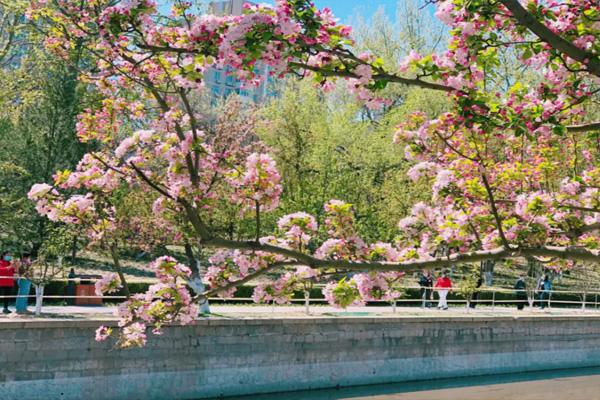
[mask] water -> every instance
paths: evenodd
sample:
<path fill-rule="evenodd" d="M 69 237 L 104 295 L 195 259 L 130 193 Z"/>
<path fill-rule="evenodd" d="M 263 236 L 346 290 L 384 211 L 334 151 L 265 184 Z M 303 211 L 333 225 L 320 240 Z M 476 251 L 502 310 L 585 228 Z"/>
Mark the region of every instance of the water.
<path fill-rule="evenodd" d="M 273 394 L 231 397 L 226 400 L 384 400 L 523 400 L 544 400 L 549 399 L 582 400 L 600 400 L 600 367 L 592 368 L 573 369 L 487 376 L 402 383 L 365 386 L 348 388 L 319 390 Z"/>

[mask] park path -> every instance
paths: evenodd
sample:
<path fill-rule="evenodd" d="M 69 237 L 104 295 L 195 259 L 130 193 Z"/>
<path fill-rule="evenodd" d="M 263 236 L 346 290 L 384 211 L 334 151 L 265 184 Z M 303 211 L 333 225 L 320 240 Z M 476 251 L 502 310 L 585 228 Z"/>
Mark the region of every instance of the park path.
<path fill-rule="evenodd" d="M 537 308 L 527 309 L 521 311 L 511 307 L 482 307 L 467 311 L 465 307 L 452 307 L 448 310 L 426 309 L 415 307 L 396 307 L 395 311 L 392 307 L 349 307 L 346 311 L 323 305 L 315 305 L 310 307 L 310 315 L 306 314 L 304 306 L 296 305 L 273 306 L 261 305 L 211 305 L 211 311 L 214 317 L 237 318 L 294 318 L 353 317 L 427 317 L 435 318 L 454 317 L 527 317 L 531 316 L 542 317 L 581 316 L 600 317 L 600 309 L 589 309 L 584 312 L 579 309 L 556 308 L 541 310 Z M 0 322 L 8 320 L 59 319 L 63 318 L 92 320 L 96 319 L 101 320 L 113 319 L 116 307 L 96 306 L 50 306 L 43 306 L 43 314 L 40 318 L 36 318 L 32 315 L 18 315 L 14 313 L 6 315 L 0 314 Z"/>
<path fill-rule="evenodd" d="M 590 375 L 592 376 L 568 377 L 522 382 L 446 389 L 383 395 L 351 397 L 352 400 L 480 400 L 508 400 L 512 399 L 527 400 L 565 399 L 572 400 L 591 400 L 600 398 L 600 375 Z"/>

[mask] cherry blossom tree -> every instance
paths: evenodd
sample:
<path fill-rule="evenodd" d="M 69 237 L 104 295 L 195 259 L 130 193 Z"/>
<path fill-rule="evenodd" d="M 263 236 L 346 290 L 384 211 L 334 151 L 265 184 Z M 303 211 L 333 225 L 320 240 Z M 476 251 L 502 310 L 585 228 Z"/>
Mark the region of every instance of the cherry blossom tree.
<path fill-rule="evenodd" d="M 342 307 L 372 300 L 391 300 L 398 296 L 395 285 L 405 272 L 454 264 L 525 257 L 543 260 L 547 265 L 567 266 L 574 261 L 598 262 L 599 196 L 598 137 L 587 133 L 600 127 L 587 112 L 600 79 L 600 6 L 596 0 L 458 0 L 430 1 L 437 7 L 436 16 L 450 28 L 450 41 L 445 52 L 426 55 L 413 52 L 394 69 L 387 69 L 377 55 L 353 52 L 350 26 L 339 25 L 329 9 L 317 10 L 309 0 L 278 0 L 275 6 L 247 5 L 242 16 L 192 15 L 189 4 L 178 0 L 169 16 L 159 15 L 152 0 L 98 0 L 83 2 L 72 0 L 33 0 L 27 16 L 48 29 L 47 47 L 66 56 L 77 42 L 98 60 L 84 78 L 106 97 L 101 107 L 80 114 L 78 130 L 81 141 L 97 143 L 99 150 L 87 154 L 81 174 L 94 167 L 100 169 L 93 190 L 63 198 L 61 183 L 35 185 L 29 194 L 41 213 L 70 222 L 108 220 L 95 205 L 101 193 L 109 194 L 118 187 L 138 188 L 156 196 L 154 212 L 158 220 L 168 214 L 180 217 L 167 219 L 180 234 L 197 245 L 216 249 L 207 278 L 212 288 L 193 296 L 184 287 L 191 271 L 171 258 L 160 258 L 151 265 L 161 282 L 120 305 L 121 346 L 144 345 L 148 327 L 159 333 L 165 322 L 190 322 L 197 313 L 196 304 L 212 295 L 233 291 L 237 286 L 268 273 L 275 281 L 256 287 L 256 301 L 286 302 L 297 284 L 307 279 L 325 279 L 331 271 L 356 272 L 355 276 L 327 284 L 323 293 L 331 303 Z M 323 222 L 301 212 L 283 217 L 273 235 L 261 236 L 261 216 L 278 208 L 282 179 L 272 158 L 265 151 L 236 156 L 236 149 L 216 148 L 208 139 L 190 102 L 190 93 L 203 90 L 203 75 L 210 67 L 229 67 L 236 77 L 253 86 L 262 78 L 255 73 L 258 64 L 266 65 L 273 76 L 292 74 L 312 79 L 326 91 L 336 82 L 346 84 L 352 93 L 374 111 L 390 102 L 377 94 L 389 84 L 404 84 L 440 92 L 452 102 L 452 109 L 429 120 L 424 113 L 415 113 L 397 127 L 395 142 L 414 165 L 408 173 L 411 180 L 428 182 L 432 195 L 430 201 L 415 204 L 410 214 L 399 222 L 399 238 L 393 243 L 366 243 L 356 232 L 353 205 L 335 199 L 325 203 Z M 508 91 L 488 89 L 487 81 L 494 75 L 500 49 L 511 48 L 519 61 L 534 71 L 538 80 L 528 86 L 516 81 Z M 240 215 L 254 218 L 255 236 L 246 240 L 225 239 L 211 229 L 210 218 L 225 203 L 239 207 Z M 129 132 L 123 122 L 133 119 L 140 128 Z M 96 337 L 103 340 L 112 332 L 102 327 Z"/>

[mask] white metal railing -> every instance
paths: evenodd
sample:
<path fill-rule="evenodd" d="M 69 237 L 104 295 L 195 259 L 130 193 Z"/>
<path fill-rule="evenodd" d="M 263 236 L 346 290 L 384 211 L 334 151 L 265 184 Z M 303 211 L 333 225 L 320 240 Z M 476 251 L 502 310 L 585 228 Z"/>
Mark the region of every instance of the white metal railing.
<path fill-rule="evenodd" d="M 573 305 L 577 304 L 583 308 L 586 304 L 594 308 L 598 308 L 598 299 L 600 291 L 572 290 L 553 290 L 545 292 L 548 296 L 542 300 L 538 298 L 531 298 L 532 290 L 519 290 L 507 288 L 491 287 L 483 287 L 475 291 L 481 294 L 486 293 L 492 293 L 491 299 L 483 299 L 479 298 L 468 300 L 464 298 L 460 299 L 447 299 L 447 303 L 460 304 L 491 305 L 492 309 L 497 305 L 504 305 L 508 304 L 515 305 L 519 303 L 528 304 L 544 302 L 549 308 L 553 304 Z M 43 299 L 96 299 L 101 298 L 105 300 L 125 300 L 127 296 L 117 295 L 58 295 L 43 295 Z M 425 299 L 421 297 L 405 298 L 400 297 L 394 300 L 372 300 L 367 303 L 383 303 L 392 305 L 408 303 L 421 303 L 425 301 L 432 304 L 438 302 L 436 298 Z M 249 297 L 211 297 L 208 301 L 225 303 L 248 302 L 254 301 Z M 529 298 L 524 300 L 514 299 L 496 300 L 496 293 L 508 293 L 513 295 L 517 292 L 525 293 Z M 327 303 L 324 298 L 303 298 L 291 299 L 291 303 L 304 303 L 305 305 Z M 60 278 L 52 279 L 48 282 L 75 282 L 79 284 L 83 281 L 92 283 L 100 280 L 92 278 Z M 551 299 L 554 294 L 566 294 L 578 296 L 579 300 L 569 300 Z M 0 299 L 32 298 L 38 298 L 34 293 L 26 296 L 15 294 L 9 295 L 0 295 Z M 420 290 L 425 288 L 416 285 L 398 286 L 398 289 Z M 427 292 L 434 293 L 439 290 L 448 290 L 444 288 L 426 287 Z M 143 283 L 154 284 L 156 280 L 137 280 L 130 283 Z M 457 292 L 458 288 L 451 288 L 449 292 Z M 14 279 L 22 278 L 15 275 Z M 324 285 L 314 285 L 318 288 Z"/>

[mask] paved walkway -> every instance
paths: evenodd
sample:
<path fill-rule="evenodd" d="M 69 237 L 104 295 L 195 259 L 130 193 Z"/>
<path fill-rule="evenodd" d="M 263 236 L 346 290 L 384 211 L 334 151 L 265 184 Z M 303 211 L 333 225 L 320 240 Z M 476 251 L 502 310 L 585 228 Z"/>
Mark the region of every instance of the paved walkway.
<path fill-rule="evenodd" d="M 573 400 L 585 400 L 598 399 L 600 395 L 600 374 L 591 376 L 560 378 L 544 380 L 469 387 L 394 394 L 352 397 L 353 400 L 484 400 L 507 400 L 511 399 L 530 400 L 564 399 Z"/>
<path fill-rule="evenodd" d="M 344 388 L 340 390 L 322 390 L 255 396 L 246 396 L 226 398 L 232 400 L 254 400 L 258 398 L 262 400 L 542 400 L 557 399 L 580 400 L 595 400 L 599 399 L 600 375 L 556 377 L 545 379 L 516 382 L 447 388 L 430 390 L 409 389 L 414 386 L 425 385 L 435 387 L 436 381 L 417 383 L 378 385 L 368 387 Z M 489 377 L 472 378 L 486 381 Z"/>
<path fill-rule="evenodd" d="M 579 316 L 600 317 L 600 309 L 587 309 L 584 313 L 579 309 L 555 308 L 542 310 L 538 308 L 519 310 L 513 307 L 484 307 L 468 310 L 464 307 L 452 307 L 448 310 L 426 309 L 415 307 L 396 307 L 395 311 L 392 307 L 349 307 L 346 311 L 323 305 L 310 306 L 310 315 L 306 314 L 305 307 L 300 305 L 269 306 L 263 305 L 211 305 L 211 311 L 215 317 L 238 318 L 284 318 L 319 317 L 409 317 L 501 317 L 544 316 L 554 317 L 561 316 Z M 38 318 L 32 315 L 0 314 L 0 321 L 9 320 L 54 319 L 83 319 L 87 320 L 100 319 L 104 320 L 114 318 L 113 313 L 117 307 L 91 306 L 43 306 L 42 315 Z M 33 311 L 34 307 L 29 306 L 29 310 Z"/>

